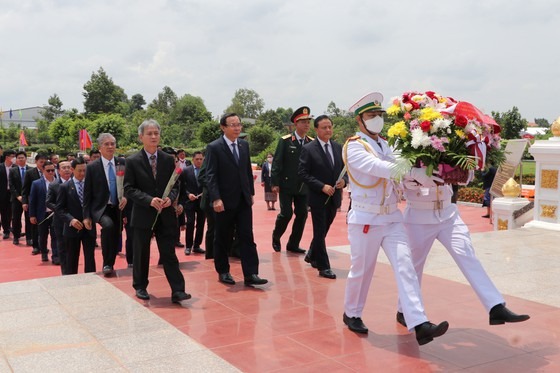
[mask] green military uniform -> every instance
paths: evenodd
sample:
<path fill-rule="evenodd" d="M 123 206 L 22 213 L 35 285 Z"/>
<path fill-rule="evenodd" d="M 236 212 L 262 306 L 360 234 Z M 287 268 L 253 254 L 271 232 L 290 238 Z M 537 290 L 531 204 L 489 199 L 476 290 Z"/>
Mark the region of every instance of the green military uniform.
<path fill-rule="evenodd" d="M 291 234 L 286 247 L 287 251 L 297 251 L 300 243 L 308 213 L 307 204 L 307 187 L 298 175 L 299 158 L 301 151 L 302 145 L 294 132 L 283 137 L 279 140 L 273 160 L 272 169 L 272 185 L 280 188 L 279 192 L 280 212 L 277 217 L 272 237 L 274 251 L 280 251 L 280 238 L 286 230 L 293 213 L 295 216 Z M 313 140 L 310 136 L 305 136 L 303 140 L 305 144 Z"/>

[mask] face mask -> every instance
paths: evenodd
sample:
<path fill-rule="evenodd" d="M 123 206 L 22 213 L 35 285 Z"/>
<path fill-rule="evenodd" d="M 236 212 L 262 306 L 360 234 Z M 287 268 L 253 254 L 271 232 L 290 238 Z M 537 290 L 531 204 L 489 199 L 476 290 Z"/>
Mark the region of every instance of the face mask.
<path fill-rule="evenodd" d="M 379 116 L 364 121 L 364 125 L 366 129 L 372 133 L 378 133 L 382 130 L 384 125 L 384 121 L 383 117 Z"/>

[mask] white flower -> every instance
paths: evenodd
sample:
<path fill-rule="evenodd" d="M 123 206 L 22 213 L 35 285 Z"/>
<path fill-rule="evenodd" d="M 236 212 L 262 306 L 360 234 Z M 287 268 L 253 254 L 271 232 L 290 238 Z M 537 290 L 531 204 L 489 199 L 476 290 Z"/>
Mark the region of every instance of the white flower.
<path fill-rule="evenodd" d="M 431 145 L 431 141 L 427 134 L 420 128 L 416 128 L 411 130 L 411 135 L 412 139 L 411 142 L 411 146 L 416 149 L 417 149 L 422 146 L 423 147 L 429 146 Z"/>
<path fill-rule="evenodd" d="M 451 122 L 450 120 L 441 118 L 437 118 L 439 119 L 434 120 L 432 124 L 431 133 L 435 133 L 440 129 L 445 131 L 448 133 L 450 133 L 445 130 L 449 129 Z"/>

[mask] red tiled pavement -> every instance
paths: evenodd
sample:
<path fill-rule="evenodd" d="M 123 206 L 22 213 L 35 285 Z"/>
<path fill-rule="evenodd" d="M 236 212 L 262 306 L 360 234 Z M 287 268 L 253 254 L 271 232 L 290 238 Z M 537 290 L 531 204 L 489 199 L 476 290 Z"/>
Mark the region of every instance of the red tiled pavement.
<path fill-rule="evenodd" d="M 342 303 L 349 264 L 349 256 L 336 251 L 329 252 L 333 269 L 339 278 L 334 281 L 318 277 L 317 271 L 304 263 L 301 256 L 283 252 L 274 254 L 270 246 L 271 232 L 277 212 L 267 210 L 262 198 L 262 190 L 258 185 L 254 213 L 254 232 L 260 255 L 260 274 L 271 282 L 260 289 L 244 288 L 239 262 L 233 258 L 231 271 L 238 284 L 234 286 L 225 286 L 219 283 L 211 261 L 204 260 L 203 255 L 196 254 L 186 257 L 181 250 L 177 250 L 188 291 L 193 295 L 184 308 L 170 303 L 169 288 L 161 268 L 156 266 L 157 254 L 152 256 L 149 291 L 152 297 L 149 302 L 138 301 L 182 331 L 244 372 L 321 372 L 326 370 L 334 372 L 388 371 L 441 372 L 459 371 L 486 372 L 507 371 L 511 372 L 560 371 L 560 312 L 558 308 L 507 296 L 508 305 L 531 314 L 532 319 L 523 324 L 489 327 L 486 313 L 469 286 L 424 274 L 424 298 L 428 315 L 433 320 L 448 320 L 452 326 L 446 335 L 425 346 L 419 347 L 413 336 L 395 322 L 396 288 L 391 267 L 378 263 L 363 321 L 371 328 L 368 336 L 359 336 L 349 331 L 342 323 Z M 59 267 L 40 263 L 40 256 L 32 257 L 28 247 L 14 247 L 9 240 L 0 243 L 0 282 L 12 281 L 59 275 Z M 483 208 L 460 205 L 461 214 L 473 233 L 492 230 L 488 220 L 480 217 L 486 212 Z M 107 280 L 136 300 L 131 284 L 131 270 L 126 268 L 124 257 L 118 257 L 116 276 Z M 344 211 L 337 216 L 327 239 L 327 246 L 348 245 Z M 308 247 L 311 237 L 311 223 L 309 219 L 301 247 Z M 100 250 L 96 250 L 97 261 L 101 263 Z"/>

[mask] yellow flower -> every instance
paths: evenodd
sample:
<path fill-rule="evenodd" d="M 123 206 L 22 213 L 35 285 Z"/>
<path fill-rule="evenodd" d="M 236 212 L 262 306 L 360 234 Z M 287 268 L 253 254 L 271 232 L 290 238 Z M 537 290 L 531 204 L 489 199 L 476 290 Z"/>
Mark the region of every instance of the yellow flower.
<path fill-rule="evenodd" d="M 407 136 L 408 132 L 404 121 L 399 121 L 389 128 L 388 132 L 388 136 L 391 137 L 399 136 L 404 139 Z"/>
<path fill-rule="evenodd" d="M 401 111 L 401 109 L 399 105 L 393 105 L 387 109 L 387 114 L 390 116 L 394 116 L 398 115 Z"/>
<path fill-rule="evenodd" d="M 439 118 L 442 118 L 442 115 L 431 107 L 426 107 L 422 109 L 421 110 L 421 114 L 419 118 L 419 121 L 432 121 Z"/>
<path fill-rule="evenodd" d="M 460 138 L 465 138 L 465 134 L 462 130 L 456 129 L 455 131 L 456 135 Z"/>

